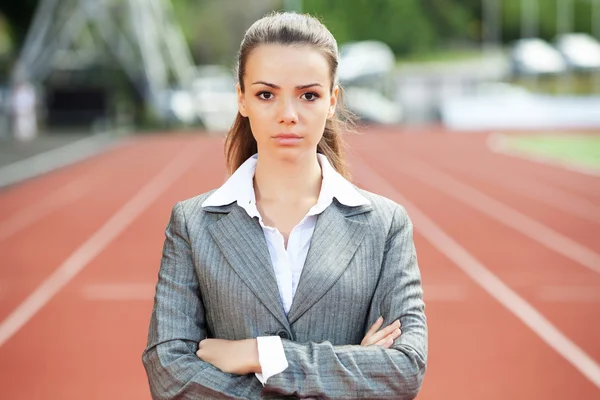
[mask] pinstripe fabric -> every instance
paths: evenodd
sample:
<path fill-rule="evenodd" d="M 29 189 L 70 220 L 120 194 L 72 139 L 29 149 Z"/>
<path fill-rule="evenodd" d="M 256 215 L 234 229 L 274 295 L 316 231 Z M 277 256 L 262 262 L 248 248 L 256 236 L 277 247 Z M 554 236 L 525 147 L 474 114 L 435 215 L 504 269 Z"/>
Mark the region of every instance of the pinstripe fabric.
<path fill-rule="evenodd" d="M 289 314 L 284 313 L 263 233 L 259 224 L 234 203 L 227 206 L 201 208 L 201 204 L 212 192 L 179 203 L 174 207 L 167 229 L 148 340 L 143 356 L 153 399 L 240 399 L 316 397 L 342 399 L 369 398 L 412 399 L 418 392 L 426 369 L 427 347 L 427 332 L 420 276 L 412 236 L 412 225 L 402 207 L 383 197 L 361 190 L 372 206 L 346 207 L 335 200 L 318 218 L 308 255 Z M 207 336 L 235 340 L 274 334 L 289 338 L 282 340 L 289 367 L 281 373 L 270 378 L 264 388 L 253 375 L 237 376 L 224 373 L 194 356 L 198 342 Z M 386 325 L 399 318 L 402 324 L 402 334 L 391 349 L 358 346 L 366 331 L 379 315 L 384 315 Z"/>

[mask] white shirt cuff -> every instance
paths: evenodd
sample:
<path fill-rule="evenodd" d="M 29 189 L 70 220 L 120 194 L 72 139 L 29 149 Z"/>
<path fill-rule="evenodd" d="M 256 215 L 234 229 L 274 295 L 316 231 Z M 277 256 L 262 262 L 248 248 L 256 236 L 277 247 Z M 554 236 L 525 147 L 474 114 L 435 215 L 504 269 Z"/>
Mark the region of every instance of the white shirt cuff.
<path fill-rule="evenodd" d="M 266 336 L 257 338 L 259 362 L 263 373 L 255 373 L 255 375 L 264 386 L 267 380 L 271 377 L 285 370 L 288 366 L 288 362 L 286 358 L 281 339 L 279 336 Z"/>

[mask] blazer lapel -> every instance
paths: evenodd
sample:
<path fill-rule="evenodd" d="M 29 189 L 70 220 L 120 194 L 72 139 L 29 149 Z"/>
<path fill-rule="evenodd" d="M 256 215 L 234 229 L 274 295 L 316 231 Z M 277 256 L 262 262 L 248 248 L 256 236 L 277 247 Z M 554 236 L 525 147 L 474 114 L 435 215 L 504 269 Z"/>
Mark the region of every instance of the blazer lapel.
<path fill-rule="evenodd" d="M 284 326 L 289 328 L 289 324 L 284 312 L 280 298 L 277 284 L 263 232 L 258 222 L 250 217 L 242 208 L 235 204 L 231 206 L 229 214 L 223 217 L 218 221 L 209 226 L 208 230 L 226 259 L 231 266 L 254 294 Z"/>
<path fill-rule="evenodd" d="M 347 217 L 372 210 L 371 206 L 365 206 L 349 208 L 340 205 L 335 201 L 318 217 L 307 257 L 301 275 L 291 308 L 288 314 L 288 319 L 291 325 L 317 302 L 331 288 L 346 269 L 368 230 L 368 224 Z"/>

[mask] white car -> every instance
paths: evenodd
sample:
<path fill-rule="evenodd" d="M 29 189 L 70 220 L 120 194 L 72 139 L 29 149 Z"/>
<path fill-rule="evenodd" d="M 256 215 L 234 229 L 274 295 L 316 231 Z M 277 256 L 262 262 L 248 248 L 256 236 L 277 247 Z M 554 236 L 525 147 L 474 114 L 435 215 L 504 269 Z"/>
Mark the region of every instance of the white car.
<path fill-rule="evenodd" d="M 340 47 L 340 56 L 338 68 L 338 77 L 341 82 L 351 82 L 362 78 L 383 75 L 392 72 L 395 65 L 395 57 L 392 51 L 388 45 L 379 41 L 360 41 L 346 43 Z"/>
<path fill-rule="evenodd" d="M 389 100 L 377 91 L 371 89 L 354 86 L 349 86 L 344 89 L 344 103 L 361 121 L 369 123 L 386 124 L 398 124 L 402 122 L 403 116 L 403 110 L 401 105 L 396 102 Z"/>
<path fill-rule="evenodd" d="M 565 72 L 567 68 L 566 62 L 558 51 L 547 42 L 539 38 L 525 38 L 515 42 L 512 48 L 510 57 L 512 72 L 516 75 L 535 75 L 558 74 Z"/>
<path fill-rule="evenodd" d="M 401 105 L 391 99 L 395 86 L 393 73 L 395 66 L 395 56 L 388 45 L 379 41 L 368 40 L 370 41 L 349 42 L 340 47 L 340 56 L 338 68 L 338 78 L 344 89 L 344 101 L 346 106 L 364 122 L 390 124 L 396 124 L 401 122 L 403 114 Z"/>
<path fill-rule="evenodd" d="M 596 39 L 589 35 L 581 33 L 571 33 L 558 36 L 555 42 L 555 46 L 565 59 L 569 67 L 574 70 L 591 70 L 600 69 L 600 44 Z"/>
<path fill-rule="evenodd" d="M 235 88 L 236 82 L 233 75 L 227 69 L 216 66 L 199 67 L 198 73 L 191 86 L 194 107 L 197 115 L 207 130 L 211 131 L 224 132 L 229 130 L 234 121 L 238 111 L 237 104 L 237 96 Z"/>

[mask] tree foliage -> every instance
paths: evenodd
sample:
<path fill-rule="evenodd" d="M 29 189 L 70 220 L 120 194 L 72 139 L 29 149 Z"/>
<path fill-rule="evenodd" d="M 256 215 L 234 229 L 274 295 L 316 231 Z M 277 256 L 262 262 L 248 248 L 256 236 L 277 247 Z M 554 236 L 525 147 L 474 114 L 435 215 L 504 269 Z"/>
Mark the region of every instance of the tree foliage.
<path fill-rule="evenodd" d="M 38 2 L 38 0 L 2 0 L 0 3 L 0 13 L 4 14 L 9 23 L 12 39 L 17 45 L 21 44 L 23 42 Z"/>
<path fill-rule="evenodd" d="M 483 0 L 304 0 L 304 11 L 321 16 L 337 38 L 342 42 L 351 40 L 378 39 L 388 43 L 398 55 L 428 51 L 454 44 L 471 45 L 476 46 L 481 43 L 483 26 Z M 521 19 L 523 2 L 535 0 L 495 0 L 500 4 L 501 11 L 502 39 L 506 43 L 522 36 Z M 557 2 L 566 0 L 538 0 L 539 36 L 551 41 L 557 33 Z M 573 31 L 592 33 L 591 0 L 573 0 Z"/>
<path fill-rule="evenodd" d="M 319 16 L 330 29 L 339 42 L 372 39 L 384 41 L 398 54 L 420 53 L 433 49 L 445 43 L 448 37 L 459 39 L 469 39 L 469 22 L 470 18 L 464 7 L 460 6 L 458 2 L 453 0 L 354 0 L 350 1 L 336 0 L 329 1 L 311 0 L 304 0 L 304 11 Z"/>
<path fill-rule="evenodd" d="M 332 31 L 340 43 L 357 40 L 374 39 L 386 42 L 399 55 L 430 52 L 449 45 L 478 46 L 481 40 L 482 24 L 482 0 L 302 0 L 302 11 L 319 16 Z M 229 63 L 234 57 L 244 31 L 254 20 L 270 10 L 283 8 L 284 0 L 171 0 L 175 9 L 175 14 L 182 27 L 197 62 L 214 62 Z M 10 25 L 15 49 L 23 42 L 38 0 L 1 0 L 0 13 L 4 14 Z M 521 6 L 525 0 L 495 0 L 501 3 L 502 13 L 502 38 L 506 43 L 521 36 Z M 557 26 L 557 2 L 562 0 L 537 0 L 539 5 L 539 35 L 547 40 L 555 37 Z M 574 31 L 592 32 L 591 9 L 591 0 L 572 0 L 574 5 Z"/>

